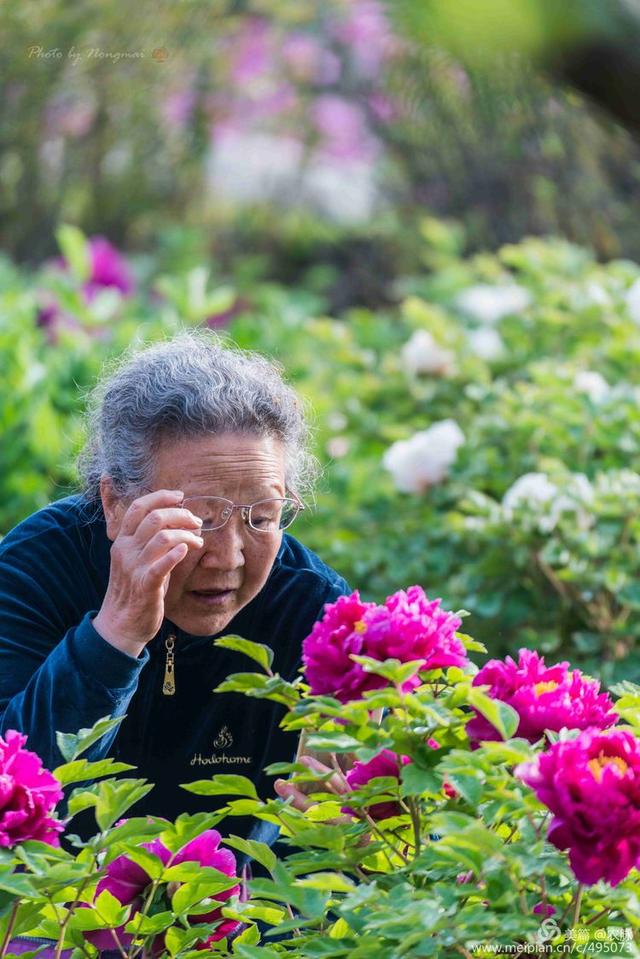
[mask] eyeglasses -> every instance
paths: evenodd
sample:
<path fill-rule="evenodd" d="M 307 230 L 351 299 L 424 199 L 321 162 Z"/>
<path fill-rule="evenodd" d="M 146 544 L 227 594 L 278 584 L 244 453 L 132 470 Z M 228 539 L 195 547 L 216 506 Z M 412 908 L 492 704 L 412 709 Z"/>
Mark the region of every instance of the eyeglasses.
<path fill-rule="evenodd" d="M 288 528 L 305 507 L 298 501 L 287 497 L 267 499 L 248 504 L 235 504 L 225 498 L 212 496 L 208 497 L 187 497 L 181 505 L 203 520 L 201 533 L 215 531 L 225 526 L 235 510 L 240 510 L 244 522 L 252 529 L 261 533 L 274 533 Z"/>

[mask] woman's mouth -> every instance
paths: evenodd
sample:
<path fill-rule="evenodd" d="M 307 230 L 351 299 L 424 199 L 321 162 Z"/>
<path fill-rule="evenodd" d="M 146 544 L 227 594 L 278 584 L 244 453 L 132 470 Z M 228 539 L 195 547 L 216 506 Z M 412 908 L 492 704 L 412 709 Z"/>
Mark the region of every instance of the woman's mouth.
<path fill-rule="evenodd" d="M 230 588 L 225 590 L 191 590 L 192 595 L 198 603 L 208 606 L 213 606 L 224 605 L 229 598 L 236 592 Z"/>

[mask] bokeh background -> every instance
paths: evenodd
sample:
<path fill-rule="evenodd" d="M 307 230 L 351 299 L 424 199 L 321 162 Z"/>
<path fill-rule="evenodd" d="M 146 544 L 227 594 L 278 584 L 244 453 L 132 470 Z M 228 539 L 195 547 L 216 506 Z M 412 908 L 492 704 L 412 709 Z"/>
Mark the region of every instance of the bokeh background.
<path fill-rule="evenodd" d="M 275 356 L 309 403 L 316 452 L 324 468 L 314 505 L 294 531 L 371 600 L 418 582 L 450 607 L 469 611 L 466 627 L 496 655 L 533 645 L 553 660 L 565 657 L 608 680 L 640 677 L 639 447 L 640 271 L 639 25 L 633 3 L 574 0 L 553 7 L 544 0 L 419 0 L 275 0 L 117 4 L 110 0 L 26 0 L 0 9 L 0 533 L 5 533 L 35 509 L 74 490 L 85 400 L 104 363 L 130 345 L 151 342 L 186 327 L 210 326 L 240 345 Z"/>

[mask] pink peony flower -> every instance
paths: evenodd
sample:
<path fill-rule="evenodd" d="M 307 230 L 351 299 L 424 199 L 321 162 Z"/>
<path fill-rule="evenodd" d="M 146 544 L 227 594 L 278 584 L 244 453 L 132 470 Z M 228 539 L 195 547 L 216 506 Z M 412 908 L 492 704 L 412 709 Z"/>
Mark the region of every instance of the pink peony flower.
<path fill-rule="evenodd" d="M 420 586 L 414 584 L 407 591 L 401 590 L 388 597 L 383 607 L 387 612 L 386 618 L 376 616 L 367 639 L 370 654 L 375 658 L 377 650 L 384 655 L 380 658 L 396 658 L 404 661 L 424 659 L 423 669 L 429 670 L 453 666 L 463 667 L 469 663 L 463 643 L 455 635 L 462 621 L 455 615 L 440 608 L 441 599 L 429 600 Z"/>
<path fill-rule="evenodd" d="M 537 652 L 521 648 L 518 663 L 508 656 L 505 660 L 491 660 L 474 676 L 473 685 L 489 685 L 488 695 L 511 705 L 521 717 L 515 734 L 533 743 L 540 739 L 546 729 L 557 731 L 564 727 L 582 729 L 590 727 L 609 728 L 619 719 L 613 708 L 613 704 L 607 693 L 600 693 L 600 682 L 583 676 L 579 670 L 570 671 L 567 661 L 547 667 Z M 467 732 L 473 742 L 501 739 L 498 731 L 483 717 L 477 715 L 467 724 Z"/>
<path fill-rule="evenodd" d="M 556 909 L 548 903 L 545 904 L 544 902 L 540 901 L 533 908 L 532 913 L 538 915 L 542 915 L 546 917 L 550 917 L 556 913 Z"/>
<path fill-rule="evenodd" d="M 405 756 L 399 757 L 390 750 L 384 749 L 367 763 L 361 762 L 356 762 L 346 775 L 346 780 L 350 788 L 354 790 L 361 786 L 366 785 L 370 780 L 381 777 L 392 777 L 400 780 L 400 766 L 411 763 L 410 757 Z M 403 810 L 398 802 L 394 801 L 375 803 L 366 810 L 373 820 L 380 820 L 403 814 Z M 357 812 L 349 807 L 342 807 L 342 813 L 357 816 Z"/>
<path fill-rule="evenodd" d="M 130 297 L 134 291 L 134 281 L 124 256 L 107 240 L 101 236 L 95 236 L 88 240 L 90 264 L 90 275 L 81 288 L 82 299 L 89 305 L 100 291 L 107 288 L 117 289 L 123 297 Z M 38 326 L 43 327 L 50 342 L 56 343 L 62 330 L 78 331 L 84 328 L 78 319 L 62 308 L 56 298 L 46 293 L 42 293 L 41 298 L 42 304 L 37 313 L 36 321 Z M 58 257 L 51 261 L 51 265 L 66 271 L 69 267 L 64 257 Z M 92 335 L 98 338 L 104 338 L 104 331 L 93 330 Z"/>
<path fill-rule="evenodd" d="M 323 618 L 314 624 L 311 634 L 303 641 L 303 660 L 305 667 L 306 678 L 314 695 L 331 694 L 342 702 L 361 698 L 364 690 L 379 688 L 387 683 L 379 677 L 368 674 L 350 658 L 350 654 L 364 654 L 365 613 L 376 608 L 375 604 L 362 602 L 357 590 L 349 596 L 342 596 L 334 603 L 325 605 Z"/>
<path fill-rule="evenodd" d="M 192 861 L 204 866 L 214 868 L 230 877 L 235 875 L 236 863 L 233 853 L 229 850 L 219 847 L 221 836 L 215 829 L 205 831 L 183 847 L 173 857 L 170 851 L 157 839 L 140 845 L 155 855 L 165 864 L 177 865 L 183 862 Z M 105 888 L 123 905 L 132 905 L 130 920 L 141 909 L 146 891 L 152 880 L 144 869 L 123 854 L 112 861 L 107 868 L 107 873 L 99 882 L 96 889 L 96 899 Z M 85 931 L 85 936 L 99 951 L 117 949 L 116 937 L 122 946 L 128 947 L 134 938 L 130 933 L 124 933 L 124 925 L 112 930 Z M 221 904 L 240 891 L 240 884 L 215 894 L 214 900 L 220 904 L 207 914 L 190 916 L 191 925 L 222 919 Z M 240 923 L 225 919 L 207 939 L 208 943 L 220 940 L 240 928 Z M 158 936 L 153 945 L 153 953 L 161 951 L 164 936 Z"/>
<path fill-rule="evenodd" d="M 125 258 L 107 239 L 101 236 L 94 236 L 89 239 L 89 244 L 91 271 L 89 278 L 83 286 L 83 291 L 88 303 L 100 289 L 110 287 L 118 289 L 123 296 L 128 296 L 132 294 L 134 287 L 133 279 Z"/>
<path fill-rule="evenodd" d="M 335 604 L 326 604 L 323 618 L 315 623 L 311 633 L 303 642 L 303 659 L 307 678 L 313 694 L 329 694 L 343 702 L 362 698 L 364 691 L 384 687 L 389 683 L 383 677 L 368 673 L 349 657 L 354 654 L 366 656 L 381 661 L 392 658 L 405 662 L 421 659 L 423 669 L 433 669 L 451 666 L 464 666 L 468 662 L 464 646 L 454 633 L 460 625 L 459 618 L 439 608 L 440 600 L 429 601 L 420 586 L 412 586 L 406 591 L 400 591 L 387 598 L 383 606 L 362 602 L 358 592 L 339 598 Z M 403 684 L 403 690 L 413 689 L 421 683 L 414 675 Z"/>
<path fill-rule="evenodd" d="M 63 794 L 61 786 L 49 771 L 43 768 L 41 760 L 35 753 L 22 748 L 28 738 L 15 730 L 8 730 L 4 739 L 0 736 L 0 847 L 10 847 L 28 840 L 38 840 L 53 846 L 59 846 L 58 833 L 63 832 L 64 825 L 50 815 Z"/>
<path fill-rule="evenodd" d="M 361 160 L 367 162 L 374 160 L 379 151 L 378 143 L 367 129 L 364 115 L 358 106 L 337 95 L 326 93 L 315 98 L 311 112 L 311 118 L 320 139 L 319 147 L 327 155 L 338 160 Z"/>
<path fill-rule="evenodd" d="M 582 732 L 574 740 L 557 742 L 530 762 L 519 764 L 514 773 L 535 791 L 538 798 L 554 814 L 548 833 L 549 841 L 561 850 L 568 849 L 570 863 L 577 880 L 590 885 L 600 880 L 616 885 L 623 880 L 632 868 L 640 866 L 640 740 L 627 731 L 621 730 L 589 730 Z"/>

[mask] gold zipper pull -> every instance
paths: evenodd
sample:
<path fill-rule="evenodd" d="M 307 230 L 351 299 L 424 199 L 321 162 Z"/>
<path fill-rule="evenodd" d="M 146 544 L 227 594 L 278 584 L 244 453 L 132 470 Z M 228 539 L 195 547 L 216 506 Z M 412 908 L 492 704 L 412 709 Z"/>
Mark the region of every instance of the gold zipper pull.
<path fill-rule="evenodd" d="M 164 680 L 162 690 L 163 694 L 169 696 L 175 694 L 174 654 L 175 636 L 171 634 L 165 639 L 166 655 Z"/>

